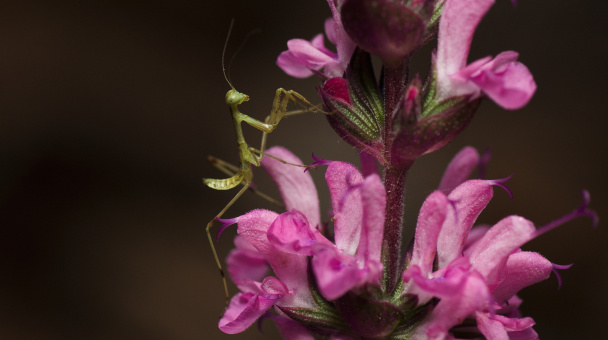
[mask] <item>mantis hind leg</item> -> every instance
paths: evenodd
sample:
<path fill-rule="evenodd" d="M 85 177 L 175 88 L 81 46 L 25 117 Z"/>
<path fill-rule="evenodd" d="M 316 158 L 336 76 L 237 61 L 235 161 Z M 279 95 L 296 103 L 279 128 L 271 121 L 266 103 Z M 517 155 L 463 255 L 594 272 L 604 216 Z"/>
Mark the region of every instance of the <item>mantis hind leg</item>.
<path fill-rule="evenodd" d="M 240 169 L 236 166 L 213 156 L 209 156 L 208 159 L 210 163 L 224 173 L 230 176 L 234 176 Z M 260 191 L 255 187 L 253 182 L 249 182 L 248 189 L 255 194 L 272 203 L 282 207 L 285 204 Z M 247 186 L 246 181 L 242 181 L 241 184 Z"/>
<path fill-rule="evenodd" d="M 206 231 L 211 249 L 222 279 L 225 293 L 226 297 L 226 308 L 228 307 L 230 296 L 229 298 L 229 294 L 228 287 L 226 277 L 213 242 L 213 239 L 210 232 L 214 222 L 223 216 L 223 215 L 243 194 L 249 187 L 249 183 L 244 183 L 245 185 L 223 209 L 207 224 Z"/>

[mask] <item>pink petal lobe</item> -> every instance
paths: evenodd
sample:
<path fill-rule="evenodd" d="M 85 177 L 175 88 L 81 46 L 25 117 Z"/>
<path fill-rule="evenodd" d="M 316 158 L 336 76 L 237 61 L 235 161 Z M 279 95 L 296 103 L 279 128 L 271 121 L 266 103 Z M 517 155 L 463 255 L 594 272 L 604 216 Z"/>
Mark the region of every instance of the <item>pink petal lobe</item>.
<path fill-rule="evenodd" d="M 361 195 L 363 210 L 361 235 L 357 255 L 364 260 L 373 260 L 379 262 L 381 261 L 381 251 L 385 216 L 386 196 L 385 189 L 380 178 L 376 173 L 365 178 L 361 188 Z"/>
<path fill-rule="evenodd" d="M 271 316 L 270 316 L 277 326 L 281 335 L 283 339 L 290 340 L 314 340 L 314 338 L 307 328 L 300 323 L 293 320 L 287 317 L 272 314 Z"/>
<path fill-rule="evenodd" d="M 473 0 L 469 1 L 451 0 L 447 0 L 444 6 L 439 25 L 437 59 L 437 81 L 440 98 L 446 98 L 455 95 L 470 93 L 470 87 L 459 85 L 454 86 L 450 76 L 462 69 L 466 66 L 467 59 L 474 32 L 477 26 L 490 7 L 494 4 L 494 0 Z"/>
<path fill-rule="evenodd" d="M 332 57 L 324 53 L 314 46 L 311 42 L 301 39 L 292 39 L 287 42 L 288 50 L 295 56 L 306 62 L 306 65 L 313 69 L 319 69 L 326 64 L 335 61 Z M 318 40 L 316 43 L 318 46 Z"/>
<path fill-rule="evenodd" d="M 471 229 L 465 243 L 464 248 L 464 254 L 466 257 L 470 253 L 469 248 L 470 248 L 480 240 L 490 228 L 490 226 L 484 225 L 477 225 Z"/>
<path fill-rule="evenodd" d="M 293 77 L 298 78 L 306 78 L 311 76 L 314 74 L 311 70 L 307 65 L 306 61 L 302 58 L 295 55 L 290 51 L 283 51 L 278 57 L 276 62 L 279 67 L 287 74 Z"/>
<path fill-rule="evenodd" d="M 478 312 L 476 315 L 477 324 L 479 329 L 486 338 L 490 340 L 496 339 L 500 340 L 521 339 L 537 339 L 538 337 L 531 327 L 535 324 L 534 320 L 528 317 L 524 318 L 511 318 L 496 314 L 492 315 L 485 313 Z"/>
<path fill-rule="evenodd" d="M 493 292 L 494 299 L 499 302 L 506 301 L 516 294 L 522 289 L 533 284 L 541 281 L 547 279 L 550 275 L 553 268 L 551 262 L 539 254 L 534 252 L 526 252 L 522 251 L 511 254 L 507 260 L 505 270 L 506 274 Z"/>
<path fill-rule="evenodd" d="M 335 161 L 328 166 L 325 176 L 330 192 L 334 217 L 335 243 L 338 249 L 349 255 L 355 255 L 358 246 L 361 233 L 361 224 L 363 212 L 360 189 L 355 187 L 363 181 L 361 173 L 352 165 L 347 163 Z"/>
<path fill-rule="evenodd" d="M 312 260 L 313 269 L 319 289 L 325 298 L 331 301 L 336 299 L 360 283 L 361 279 L 361 274 L 358 268 L 355 260 L 352 256 L 342 255 L 337 249 L 329 247 L 326 247 L 318 249 Z"/>
<path fill-rule="evenodd" d="M 336 30 L 337 28 L 335 19 L 331 18 L 329 18 L 325 20 L 324 25 L 324 30 L 327 37 L 329 41 L 335 45 L 337 41 Z"/>
<path fill-rule="evenodd" d="M 514 60 L 517 58 L 517 53 L 508 51 L 500 54 L 493 60 L 487 64 L 476 74 L 470 78 L 484 93 L 500 106 L 506 109 L 512 110 L 521 108 L 527 104 L 535 92 L 537 87 L 532 75 L 525 65 Z"/>
<path fill-rule="evenodd" d="M 417 327 L 413 339 L 420 339 L 435 338 L 443 339 L 449 329 L 460 323 L 469 315 L 479 310 L 483 309 L 489 300 L 489 292 L 482 277 L 474 272 L 470 272 L 464 283 L 461 292 L 451 297 L 442 298 L 430 314 L 425 319 L 422 324 Z"/>
<path fill-rule="evenodd" d="M 326 22 L 325 29 L 332 28 L 333 33 L 327 33 L 328 37 L 336 46 L 338 58 L 338 67 L 334 68 L 331 72 L 326 71 L 325 73 L 329 78 L 334 77 L 342 77 L 347 66 L 356 47 L 356 45 L 345 31 L 343 25 L 340 13 L 338 8 L 344 2 L 339 0 L 337 4 L 334 0 L 327 0 L 329 6 L 332 13 L 333 23 L 333 27 L 329 27 Z"/>
<path fill-rule="evenodd" d="M 301 168 L 283 163 L 269 157 L 264 157 L 261 163 L 264 168 L 274 180 L 280 190 L 287 212 L 295 208 L 302 212 L 314 228 L 320 225 L 320 211 L 317 191 L 311 176 L 307 173 L 304 173 Z M 290 163 L 298 164 L 302 164 L 301 160 L 292 153 L 286 149 L 281 147 L 273 147 L 265 151 L 266 153 Z"/>
<path fill-rule="evenodd" d="M 509 255 L 518 249 L 522 245 L 531 239 L 535 230 L 534 226 L 530 221 L 518 216 L 510 216 L 503 219 L 490 229 L 474 247 L 469 257 L 474 269 L 483 275 L 491 289 L 495 288 L 499 280 Z"/>
<path fill-rule="evenodd" d="M 477 325 L 482 334 L 489 340 L 509 340 L 509 337 L 503 325 L 498 321 L 492 319 L 485 315 L 484 313 L 478 312 L 476 316 Z"/>
<path fill-rule="evenodd" d="M 404 281 L 413 280 L 416 286 L 415 289 L 408 291 L 408 293 L 416 293 L 419 297 L 419 303 L 422 303 L 427 300 L 426 295 L 442 298 L 451 297 L 461 293 L 468 279 L 468 267 L 457 265 L 446 270 L 444 275 L 433 278 L 427 278 L 421 275 L 418 266 L 413 266 L 404 272 L 403 277 Z M 420 294 L 420 291 L 424 292 L 426 294 Z"/>
<path fill-rule="evenodd" d="M 331 244 L 329 241 L 325 240 L 323 236 L 315 229 L 310 226 L 305 216 L 295 208 L 292 212 L 287 212 L 282 214 L 277 217 L 268 230 L 268 239 L 273 246 L 279 250 L 288 253 L 303 255 L 313 255 L 313 247 L 319 243 Z"/>
<path fill-rule="evenodd" d="M 234 334 L 239 333 L 245 330 L 274 305 L 276 298 L 267 298 L 261 295 L 252 293 L 237 293 L 232 299 L 224 315 L 219 321 L 218 327 L 222 332 L 229 334 Z"/>
<path fill-rule="evenodd" d="M 260 253 L 251 245 L 240 236 L 237 236 L 234 241 L 236 246 L 229 254 L 226 260 L 228 273 L 233 282 L 245 279 L 260 281 L 266 276 L 269 270 L 268 264 L 264 256 Z"/>
<path fill-rule="evenodd" d="M 462 254 L 465 242 L 472 227 L 479 215 L 489 202 L 493 195 L 492 181 L 478 180 L 469 180 L 455 188 L 448 196 L 449 201 L 453 203 L 448 209 L 448 214 L 438 238 L 437 246 L 438 252 L 439 268 L 443 267 Z"/>
<path fill-rule="evenodd" d="M 479 163 L 480 156 L 476 149 L 472 147 L 465 147 L 457 154 L 454 157 L 449 164 L 441 180 L 438 190 L 448 194 L 456 187 L 464 182 Z"/>
<path fill-rule="evenodd" d="M 441 191 L 436 191 L 429 195 L 421 207 L 415 232 L 414 247 L 413 245 L 411 264 L 416 265 L 420 268 L 422 277 L 431 273 L 437 247 L 437 240 L 447 214 L 448 199 Z"/>
<path fill-rule="evenodd" d="M 282 301 L 285 305 L 314 306 L 314 302 L 308 288 L 307 267 L 307 260 L 306 256 L 286 253 L 275 248 L 269 241 L 267 235 L 271 225 L 278 216 L 276 213 L 270 211 L 257 209 L 250 212 L 240 217 L 239 219 L 237 232 L 260 252 L 268 262 L 278 278 L 292 290 L 294 295 L 285 297 Z"/>

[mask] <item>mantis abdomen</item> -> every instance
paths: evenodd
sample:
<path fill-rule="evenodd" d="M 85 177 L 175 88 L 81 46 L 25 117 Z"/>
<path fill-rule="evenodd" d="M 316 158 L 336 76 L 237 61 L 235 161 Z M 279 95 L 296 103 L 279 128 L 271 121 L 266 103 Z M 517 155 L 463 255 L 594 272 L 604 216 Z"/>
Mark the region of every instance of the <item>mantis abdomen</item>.
<path fill-rule="evenodd" d="M 218 190 L 228 190 L 233 188 L 237 186 L 243 182 L 244 178 L 244 173 L 240 171 L 232 177 L 225 179 L 209 179 L 207 178 L 203 180 L 204 184 L 213 189 Z"/>

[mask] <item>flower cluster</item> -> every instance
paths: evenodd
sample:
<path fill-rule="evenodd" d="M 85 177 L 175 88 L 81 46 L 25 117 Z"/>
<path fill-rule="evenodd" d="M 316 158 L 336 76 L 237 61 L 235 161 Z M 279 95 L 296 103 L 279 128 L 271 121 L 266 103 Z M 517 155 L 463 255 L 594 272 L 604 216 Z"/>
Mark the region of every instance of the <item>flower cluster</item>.
<path fill-rule="evenodd" d="M 294 167 L 269 158 L 263 159 L 263 165 L 276 182 L 286 205 L 287 212 L 280 214 L 265 210 L 255 210 L 234 219 L 222 220 L 224 227 L 235 223 L 239 226 L 234 249 L 227 259 L 229 275 L 241 291 L 234 297 L 219 324 L 220 329 L 227 333 L 239 333 L 264 316 L 272 317 L 286 339 L 312 339 L 312 333 L 329 336 L 333 339 L 377 338 L 384 337 L 398 339 L 442 339 L 451 334 L 481 334 L 490 339 L 535 338 L 534 321 L 528 317 L 521 317 L 518 310 L 521 301 L 516 295 L 522 288 L 548 278 L 552 270 L 564 267 L 553 264 L 539 254 L 520 250 L 522 245 L 537 236 L 575 217 L 584 215 L 598 219 L 587 207 L 589 201 L 587 193 L 582 206 L 550 224 L 536 229 L 531 222 L 520 216 L 508 216 L 492 226 L 474 226 L 477 218 L 492 198 L 494 185 L 505 188 L 502 180 L 465 180 L 480 161 L 477 151 L 470 147 L 462 150 L 449 165 L 438 189 L 428 196 L 420 209 L 413 247 L 407 251 L 400 282 L 394 291 L 387 295 L 382 260 L 382 241 L 385 217 L 386 192 L 378 174 L 364 177 L 354 165 L 337 161 L 329 163 L 325 176 L 331 197 L 334 229 L 332 234 L 321 224 L 317 194 L 310 175 Z M 267 153 L 293 163 L 302 164 L 298 158 L 285 149 L 274 146 Z M 267 276 L 270 268 L 275 276 Z M 268 314 L 273 307 L 277 314 Z"/>
<path fill-rule="evenodd" d="M 452 339 L 456 338 L 537 339 L 532 318 L 520 315 L 518 291 L 548 278 L 551 272 L 569 267 L 554 264 L 538 253 L 520 250 L 526 242 L 574 218 L 588 215 L 597 225 L 597 216 L 588 207 L 590 194 L 583 192 L 583 205 L 555 221 L 539 228 L 521 216 L 509 216 L 492 225 L 476 225 L 476 220 L 493 196 L 495 186 L 508 190 L 504 180 L 469 179 L 474 170 L 487 162 L 473 147 L 464 148 L 448 165 L 438 189 L 429 195 L 420 208 L 414 239 L 406 250 L 402 248 L 403 210 L 406 173 L 418 157 L 440 149 L 465 129 L 485 97 L 507 110 L 525 107 L 537 88 L 528 67 L 517 61 L 518 53 L 508 51 L 467 63 L 474 31 L 495 0 L 327 0 L 333 16 L 325 21 L 326 36 L 336 47 L 336 53 L 325 47 L 322 33 L 310 40 L 294 39 L 287 42 L 288 50 L 280 54 L 276 64 L 291 76 L 302 78 L 316 75 L 323 81 L 318 90 L 329 123 L 338 135 L 361 152 L 361 169 L 344 162 L 315 158 L 314 167 L 328 166 L 324 175 L 330 192 L 332 208 L 330 223 L 322 221 L 317 192 L 309 173 L 292 165 L 303 163 L 288 150 L 278 147 L 269 149 L 261 164 L 279 186 L 286 212 L 255 210 L 238 217 L 223 220 L 218 235 L 229 226 L 237 224 L 236 248 L 227 256 L 228 274 L 241 291 L 233 297 L 218 325 L 224 333 L 240 333 L 264 317 L 274 320 L 285 339 L 312 339 L 316 336 L 333 339 Z M 430 57 L 432 66 L 425 79 L 418 74 L 411 76 L 409 60 L 414 53 L 437 36 L 437 48 Z M 382 74 L 376 78 L 372 64 L 372 55 L 382 61 Z"/>

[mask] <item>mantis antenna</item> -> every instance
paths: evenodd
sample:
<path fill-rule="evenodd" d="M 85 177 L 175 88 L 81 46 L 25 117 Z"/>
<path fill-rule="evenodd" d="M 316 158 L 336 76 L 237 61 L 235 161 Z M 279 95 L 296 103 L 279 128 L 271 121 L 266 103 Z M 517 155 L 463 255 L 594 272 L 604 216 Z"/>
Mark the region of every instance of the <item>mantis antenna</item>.
<path fill-rule="evenodd" d="M 234 21 L 234 17 L 231 21 L 227 37 L 224 46 L 222 56 L 222 67 L 225 79 L 231 87 L 233 89 L 235 89 L 233 85 L 231 84 L 230 79 L 230 70 L 232 63 L 236 57 L 243 48 L 247 42 L 252 36 L 261 32 L 261 29 L 255 29 L 249 32 L 245 37 L 242 42 L 237 49 L 232 55 L 228 64 L 228 67 L 226 71 L 225 64 L 225 54 L 230 36 L 231 35 L 235 20 Z"/>
<path fill-rule="evenodd" d="M 226 75 L 225 60 L 225 54 L 230 36 L 231 35 L 235 20 L 236 19 L 232 18 L 230 24 L 227 36 L 224 45 L 222 55 L 222 68 L 224 77 L 227 82 L 233 90 L 235 89 L 233 85 L 231 83 L 228 76 Z M 233 59 L 232 57 L 231 60 Z"/>

